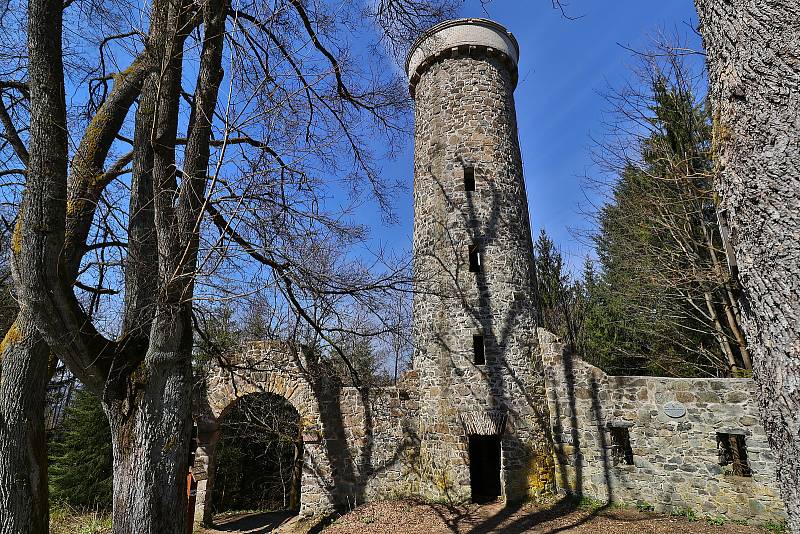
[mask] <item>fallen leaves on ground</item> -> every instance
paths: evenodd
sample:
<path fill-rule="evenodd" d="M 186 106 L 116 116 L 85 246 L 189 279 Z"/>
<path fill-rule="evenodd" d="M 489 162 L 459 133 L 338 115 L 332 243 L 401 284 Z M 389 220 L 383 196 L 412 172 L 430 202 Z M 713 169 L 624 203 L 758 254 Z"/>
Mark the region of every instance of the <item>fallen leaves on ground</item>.
<path fill-rule="evenodd" d="M 362 506 L 340 517 L 331 525 L 323 530 L 323 534 L 440 534 L 525 533 L 548 534 L 764 534 L 763 530 L 756 527 L 726 522 L 721 525 L 702 519 L 691 521 L 684 517 L 668 516 L 619 508 L 583 508 L 572 502 L 562 502 L 548 508 L 540 508 L 533 504 L 508 507 L 498 504 L 453 506 L 441 504 L 426 504 L 409 501 L 379 501 Z"/>

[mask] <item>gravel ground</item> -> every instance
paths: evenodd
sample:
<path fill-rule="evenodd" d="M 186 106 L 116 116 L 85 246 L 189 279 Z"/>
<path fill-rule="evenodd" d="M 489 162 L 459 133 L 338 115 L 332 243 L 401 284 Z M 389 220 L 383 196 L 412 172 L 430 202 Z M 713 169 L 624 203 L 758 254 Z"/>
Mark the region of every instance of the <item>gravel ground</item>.
<path fill-rule="evenodd" d="M 325 534 L 434 534 L 443 533 L 474 534 L 485 533 L 588 534 L 665 534 L 669 533 L 714 534 L 765 534 L 764 530 L 755 527 L 728 523 L 721 526 L 713 525 L 704 520 L 689 521 L 684 518 L 671 517 L 625 509 L 585 509 L 563 504 L 544 509 L 531 505 L 514 508 L 505 508 L 499 504 L 458 506 L 430 505 L 405 501 L 393 502 L 384 501 L 365 505 L 339 518 L 330 526 L 321 531 Z"/>

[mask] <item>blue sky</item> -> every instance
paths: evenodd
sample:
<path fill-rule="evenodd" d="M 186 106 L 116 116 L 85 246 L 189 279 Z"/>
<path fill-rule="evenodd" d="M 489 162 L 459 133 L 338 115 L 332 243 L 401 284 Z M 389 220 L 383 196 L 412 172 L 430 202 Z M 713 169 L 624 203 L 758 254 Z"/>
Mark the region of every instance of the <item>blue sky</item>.
<path fill-rule="evenodd" d="M 546 0 L 494 0 L 484 6 L 479 0 L 466 0 L 460 16 L 491 18 L 506 26 L 517 38 L 521 47 L 519 84 L 515 93 L 521 145 L 534 238 L 543 226 L 555 241 L 570 266 L 579 268 L 591 247 L 580 234 L 591 225 L 584 213 L 596 199 L 587 198 L 584 175 L 593 174 L 591 155 L 591 136 L 600 136 L 603 131 L 603 113 L 607 108 L 602 96 L 609 86 L 618 86 L 630 79 L 635 59 L 628 49 L 645 50 L 652 41 L 652 36 L 662 30 L 671 33 L 691 34 L 691 29 L 697 26 L 697 17 L 692 0 L 571 0 L 566 9 L 569 16 L 581 16 L 575 20 L 566 19 Z M 396 249 L 410 248 L 412 225 L 411 180 L 412 172 L 412 149 L 411 144 L 399 159 L 386 165 L 385 169 L 391 179 L 401 179 L 409 187 L 397 200 L 398 225 L 382 226 L 376 221 L 373 225 L 373 238 Z"/>

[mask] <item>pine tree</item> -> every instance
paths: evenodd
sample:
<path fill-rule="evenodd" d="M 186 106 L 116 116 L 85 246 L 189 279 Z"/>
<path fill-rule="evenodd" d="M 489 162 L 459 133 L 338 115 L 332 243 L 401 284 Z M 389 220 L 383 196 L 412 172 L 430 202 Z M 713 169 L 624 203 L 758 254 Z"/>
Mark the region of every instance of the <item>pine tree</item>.
<path fill-rule="evenodd" d="M 536 272 L 536 287 L 537 309 L 539 316 L 539 324 L 563 339 L 576 350 L 579 344 L 580 330 L 580 324 L 582 320 L 582 308 L 581 297 L 583 293 L 579 282 L 573 282 L 569 274 L 565 269 L 562 255 L 543 228 L 534 246 L 534 260 Z"/>
<path fill-rule="evenodd" d="M 628 366 L 638 367 L 642 372 L 673 375 L 729 375 L 750 368 L 749 354 L 739 327 L 735 300 L 736 282 L 725 265 L 713 190 L 714 168 L 712 154 L 710 110 L 703 100 L 695 97 L 682 64 L 674 59 L 667 74 L 652 64 L 644 91 L 634 98 L 629 95 L 620 96 L 621 115 L 636 118 L 645 131 L 635 139 L 613 134 L 605 152 L 623 156 L 612 165 L 617 173 L 609 201 L 600 209 L 595 243 L 600 267 L 599 279 L 592 287 L 592 299 L 602 303 L 606 317 L 594 316 L 587 327 L 594 330 L 588 335 L 609 371 L 629 374 Z"/>
<path fill-rule="evenodd" d="M 48 468 L 50 497 L 53 503 L 63 503 L 80 509 L 110 509 L 112 502 L 112 460 L 111 437 L 108 422 L 99 400 L 86 390 L 79 390 L 68 410 L 62 426 L 51 438 L 49 445 L 49 464 Z"/>

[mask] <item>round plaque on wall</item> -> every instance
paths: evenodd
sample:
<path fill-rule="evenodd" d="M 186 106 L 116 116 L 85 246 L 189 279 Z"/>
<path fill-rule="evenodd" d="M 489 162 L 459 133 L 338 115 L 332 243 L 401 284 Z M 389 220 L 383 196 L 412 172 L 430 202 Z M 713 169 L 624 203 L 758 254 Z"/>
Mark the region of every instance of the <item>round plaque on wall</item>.
<path fill-rule="evenodd" d="M 685 406 L 681 403 L 676 401 L 671 401 L 664 404 L 663 409 L 664 413 L 671 418 L 678 418 L 682 417 L 686 414 L 686 410 Z"/>

